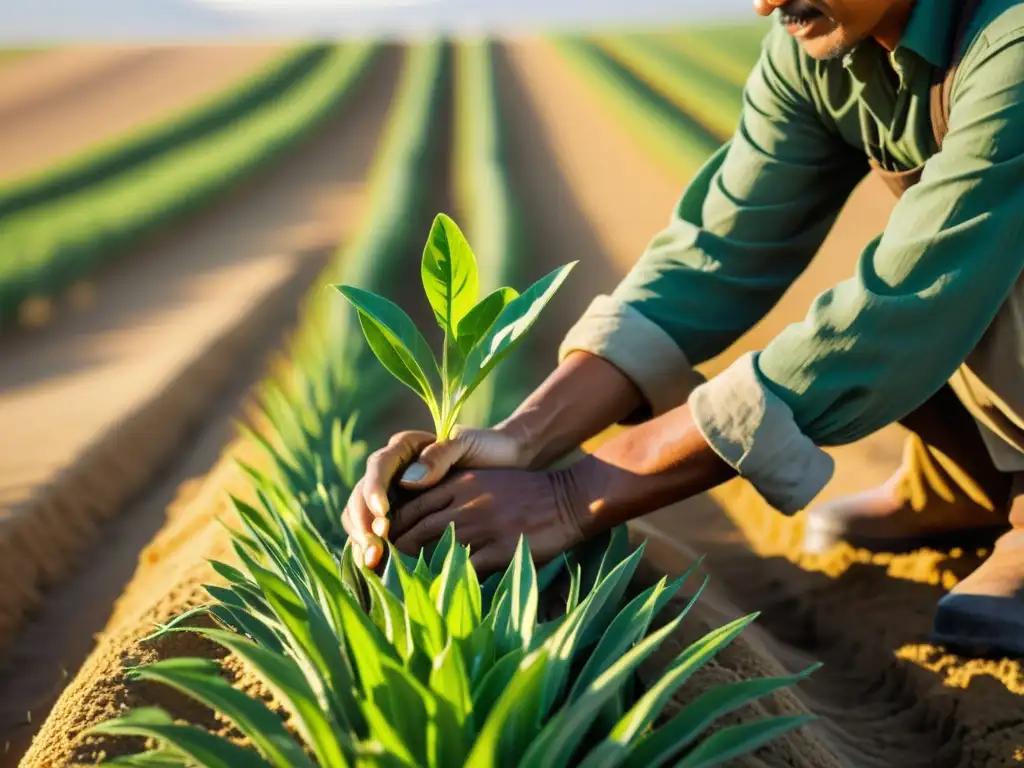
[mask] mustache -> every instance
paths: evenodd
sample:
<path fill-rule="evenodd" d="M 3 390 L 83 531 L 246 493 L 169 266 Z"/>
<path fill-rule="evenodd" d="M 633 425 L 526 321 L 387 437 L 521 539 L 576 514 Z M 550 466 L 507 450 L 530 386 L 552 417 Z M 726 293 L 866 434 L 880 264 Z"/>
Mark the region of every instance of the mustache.
<path fill-rule="evenodd" d="M 788 20 L 801 21 L 809 21 L 824 15 L 823 12 L 804 0 L 793 0 L 779 9 L 782 16 Z"/>

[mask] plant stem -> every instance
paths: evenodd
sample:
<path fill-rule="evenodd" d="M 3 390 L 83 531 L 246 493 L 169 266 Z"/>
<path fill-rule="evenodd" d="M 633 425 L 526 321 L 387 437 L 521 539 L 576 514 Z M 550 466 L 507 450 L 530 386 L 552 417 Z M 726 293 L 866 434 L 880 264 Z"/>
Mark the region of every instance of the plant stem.
<path fill-rule="evenodd" d="M 441 425 L 437 437 L 438 441 L 442 441 L 447 439 L 449 429 L 448 425 L 450 404 L 450 391 L 448 371 L 448 366 L 449 328 L 445 328 L 442 356 L 442 375 L 441 390 L 442 394 L 441 407 Z"/>

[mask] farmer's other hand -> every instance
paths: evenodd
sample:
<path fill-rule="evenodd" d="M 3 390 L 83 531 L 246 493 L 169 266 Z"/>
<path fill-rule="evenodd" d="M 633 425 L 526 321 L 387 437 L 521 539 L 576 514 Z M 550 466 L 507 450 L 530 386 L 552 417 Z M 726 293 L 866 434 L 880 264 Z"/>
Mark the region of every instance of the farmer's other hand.
<path fill-rule="evenodd" d="M 413 555 L 427 544 L 440 538 L 450 523 L 454 522 L 456 539 L 463 545 L 471 546 L 471 560 L 477 571 L 492 572 L 504 568 L 512 560 L 520 535 L 525 535 L 535 562 L 542 565 L 586 538 L 586 528 L 592 518 L 581 483 L 571 467 L 547 472 L 499 469 L 460 472 L 394 510 L 391 532 L 397 549 Z"/>
<path fill-rule="evenodd" d="M 452 468 L 517 468 L 526 466 L 529 459 L 519 440 L 509 432 L 498 429 L 458 429 L 449 440 L 438 443 L 431 432 L 408 431 L 395 434 L 387 445 L 369 456 L 364 476 L 354 487 L 342 516 L 342 525 L 352 540 L 355 556 L 371 568 L 376 567 L 385 549 L 381 540 L 388 537 L 391 524 L 387 517 L 389 511 L 388 490 L 398 472 L 402 471 L 400 486 L 412 491 L 432 488 L 444 478 Z"/>

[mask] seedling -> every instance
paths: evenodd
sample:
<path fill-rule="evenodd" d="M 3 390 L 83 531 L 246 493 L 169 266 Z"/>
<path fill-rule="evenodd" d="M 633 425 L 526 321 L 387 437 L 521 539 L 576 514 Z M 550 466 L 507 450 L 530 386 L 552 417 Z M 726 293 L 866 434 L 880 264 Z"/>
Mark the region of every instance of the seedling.
<path fill-rule="evenodd" d="M 521 341 L 577 262 L 572 262 L 549 273 L 520 294 L 510 287 L 499 288 L 480 299 L 477 260 L 461 230 L 451 218 L 441 213 L 434 220 L 422 257 L 421 272 L 424 289 L 444 338 L 440 365 L 416 324 L 399 306 L 374 292 L 348 285 L 335 286 L 356 308 L 366 342 L 385 368 L 401 382 L 414 391 L 428 406 L 439 442 L 448 439 L 468 398 L 504 357 L 508 355 Z"/>

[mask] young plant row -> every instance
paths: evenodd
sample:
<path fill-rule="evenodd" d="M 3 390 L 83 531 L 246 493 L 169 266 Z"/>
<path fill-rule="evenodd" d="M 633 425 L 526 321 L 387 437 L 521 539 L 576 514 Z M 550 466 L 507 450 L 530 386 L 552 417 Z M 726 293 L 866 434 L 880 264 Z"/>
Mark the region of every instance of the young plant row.
<path fill-rule="evenodd" d="M 704 63 L 697 61 L 662 41 L 629 35 L 601 37 L 594 41 L 618 62 L 627 68 L 658 95 L 666 99 L 680 111 L 689 116 L 713 136 L 722 141 L 727 140 L 735 130 L 742 102 L 742 88 Z"/>
<path fill-rule="evenodd" d="M 388 117 L 370 175 L 370 202 L 368 213 L 351 242 L 342 247 L 318 281 L 303 308 L 301 325 L 290 346 L 290 364 L 261 385 L 259 395 L 267 430 L 245 431 L 264 446 L 275 479 L 304 509 L 331 546 L 343 546 L 346 536 L 339 519 L 366 443 L 386 438 L 378 428 L 379 421 L 393 409 L 401 387 L 379 364 L 361 332 L 359 317 L 328 285 L 343 283 L 366 291 L 378 291 L 408 280 L 409 261 L 422 231 L 417 226 L 430 221 L 428 199 L 435 190 L 439 156 L 445 152 L 443 130 L 451 66 L 451 48 L 439 41 L 407 48 L 401 82 Z"/>
<path fill-rule="evenodd" d="M 0 191 L 3 226 L 0 230 L 0 325 L 15 320 L 22 302 L 29 298 L 52 296 L 84 277 L 148 233 L 206 205 L 214 197 L 280 155 L 328 116 L 353 88 L 377 49 L 372 43 L 302 49 L 257 80 L 182 119 L 45 176 Z"/>
<path fill-rule="evenodd" d="M 620 528 L 537 569 L 524 538 L 506 571 L 481 579 L 452 529 L 415 558 L 392 549 L 379 573 L 358 564 L 336 521 L 360 468 L 364 445 L 355 442 L 354 409 L 378 398 L 384 369 L 421 398 L 443 433 L 468 396 L 523 339 L 572 267 L 559 268 L 524 291 L 483 292 L 478 259 L 455 222 L 443 215 L 435 217 L 420 264 L 423 287 L 444 340 L 440 362 L 408 314 L 375 290 L 394 285 L 410 234 L 405 223 L 419 220 L 432 179 L 423 172 L 436 130 L 438 96 L 449 77 L 445 47 L 427 44 L 411 52 L 374 179 L 374 201 L 367 227 L 327 279 L 344 281 L 311 303 L 301 341 L 294 348 L 293 378 L 269 388 L 266 414 L 277 436 L 265 442 L 273 471 L 248 468 L 258 504 L 234 501 L 242 527 L 230 534 L 237 561 L 212 564 L 223 581 L 207 588 L 211 601 L 157 632 L 198 632 L 233 653 L 273 693 L 270 704 L 231 686 L 211 660 L 175 658 L 131 670 L 134 678 L 174 687 L 229 719 L 243 738 L 232 740 L 177 721 L 158 708 L 138 709 L 94 729 L 105 734 L 154 738 L 154 751 L 115 758 L 110 765 L 295 766 L 407 768 L 445 766 L 718 766 L 807 721 L 806 717 L 780 717 L 707 731 L 721 716 L 802 679 L 805 675 L 728 684 L 703 694 L 670 719 L 662 713 L 679 688 L 757 617 L 748 615 L 713 631 L 681 653 L 645 688 L 636 671 L 679 626 L 704 587 L 678 600 L 688 576 L 641 586 L 633 581 L 644 547 L 631 551 L 625 530 Z M 219 628 L 187 626 L 196 612 L 213 616 Z"/>
<path fill-rule="evenodd" d="M 200 103 L 158 121 L 94 146 L 31 175 L 0 184 L 0 218 L 5 219 L 33 206 L 75 193 L 129 171 L 183 145 L 221 129 L 264 105 L 271 99 L 279 97 L 323 61 L 330 49 L 329 45 L 317 44 L 293 48 L 241 82 Z"/>
<path fill-rule="evenodd" d="M 488 39 L 462 41 L 456 48 L 454 76 L 454 130 L 453 153 L 454 207 L 460 214 L 463 228 L 479 259 L 480 290 L 484 295 L 501 290 L 507 301 L 512 297 L 513 289 L 506 287 L 520 282 L 524 272 L 522 265 L 527 256 L 523 246 L 521 215 L 509 176 L 495 72 L 496 45 Z M 500 373 L 485 380 L 469 400 L 462 412 L 463 423 L 474 425 L 494 424 L 507 416 L 527 394 L 528 381 L 523 366 L 508 365 Z"/>
<path fill-rule="evenodd" d="M 721 144 L 723 140 L 645 81 L 636 73 L 592 40 L 581 37 L 554 37 L 553 42 L 560 54 L 577 73 L 588 88 L 592 89 L 613 116 L 624 124 L 628 130 L 652 149 L 654 153 L 682 178 L 690 178 Z"/>
<path fill-rule="evenodd" d="M 750 27 L 730 27 L 699 29 L 686 29 L 649 36 L 645 39 L 654 39 L 669 46 L 684 55 L 691 61 L 724 78 L 735 86 L 743 87 L 760 56 L 763 40 L 769 28 L 766 24 L 757 24 Z"/>

